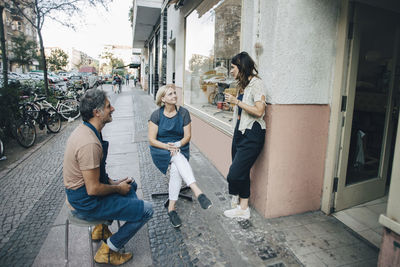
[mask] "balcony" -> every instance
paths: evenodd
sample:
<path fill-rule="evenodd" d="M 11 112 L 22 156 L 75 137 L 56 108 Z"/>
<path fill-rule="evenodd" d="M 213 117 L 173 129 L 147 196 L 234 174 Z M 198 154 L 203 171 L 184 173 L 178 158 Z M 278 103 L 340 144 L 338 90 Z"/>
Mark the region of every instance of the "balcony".
<path fill-rule="evenodd" d="M 133 17 L 133 30 L 132 28 L 133 34 L 133 48 L 144 48 L 145 41 L 147 40 L 153 29 L 153 28 L 161 14 L 161 9 L 163 1 L 161 0 L 135 0 L 133 7 L 134 12 Z"/>

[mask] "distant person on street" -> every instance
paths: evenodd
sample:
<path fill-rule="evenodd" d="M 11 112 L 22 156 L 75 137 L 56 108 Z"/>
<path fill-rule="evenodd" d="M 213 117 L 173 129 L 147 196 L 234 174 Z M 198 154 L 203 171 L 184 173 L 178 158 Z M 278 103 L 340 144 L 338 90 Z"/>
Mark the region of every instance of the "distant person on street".
<path fill-rule="evenodd" d="M 112 121 L 112 114 L 114 110 L 104 91 L 97 89 L 90 89 L 81 97 L 80 108 L 83 121 L 72 133 L 68 139 L 64 156 L 63 169 L 63 177 L 68 202 L 75 216 L 85 220 L 121 220 L 126 222 L 116 233 L 112 234 L 106 225 L 96 225 L 92 233 L 93 240 L 104 241 L 93 259 L 98 263 L 103 263 L 115 265 L 123 264 L 132 258 L 132 253 L 124 253 L 118 252 L 153 215 L 152 203 L 138 199 L 136 194 L 137 184 L 132 178 L 126 178 L 115 180 L 109 178 L 105 168 L 108 150 L 108 142 L 103 140 L 101 131 L 106 124 Z"/>
<path fill-rule="evenodd" d="M 129 74 L 126 74 L 125 78 L 126 80 L 126 85 L 129 85 Z"/>
<path fill-rule="evenodd" d="M 263 119 L 265 113 L 266 103 L 266 96 L 263 83 L 258 76 L 258 72 L 252 59 L 246 52 L 241 52 L 232 58 L 231 63 L 231 74 L 237 81 L 239 90 L 237 96 L 225 94 L 225 100 L 226 102 L 235 104 L 233 119 L 234 132 L 231 151 L 232 155 L 232 162 L 227 177 L 229 189 L 229 194 L 232 195 L 231 202 L 231 209 L 225 211 L 224 216 L 231 218 L 250 219 L 250 210 L 248 206 L 248 202 L 250 195 L 250 170 L 261 151 L 264 145 L 266 129 L 265 121 Z"/>
<path fill-rule="evenodd" d="M 112 81 L 113 87 L 113 92 L 116 93 L 120 93 L 121 91 L 121 87 L 122 81 L 121 77 L 117 74 L 115 74 L 113 78 L 113 83 Z"/>
<path fill-rule="evenodd" d="M 150 144 L 150 151 L 154 163 L 161 172 L 165 175 L 170 164 L 169 195 L 168 214 L 171 222 L 174 227 L 180 227 L 182 223 L 176 211 L 175 204 L 178 199 L 179 193 L 181 188 L 182 180 L 190 187 L 197 198 L 202 208 L 207 209 L 211 207 L 212 203 L 200 189 L 197 184 L 191 167 L 189 163 L 189 144 L 191 137 L 191 119 L 188 110 L 177 105 L 177 97 L 176 90 L 174 85 L 167 85 L 161 87 L 158 91 L 156 97 L 156 103 L 160 108 L 154 111 L 151 116 L 148 125 L 148 136 Z"/>

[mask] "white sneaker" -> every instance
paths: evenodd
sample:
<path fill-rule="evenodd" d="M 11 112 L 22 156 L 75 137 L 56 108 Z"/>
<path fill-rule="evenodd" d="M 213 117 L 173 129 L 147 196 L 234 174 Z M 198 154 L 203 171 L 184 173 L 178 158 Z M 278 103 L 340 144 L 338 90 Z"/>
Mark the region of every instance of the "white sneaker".
<path fill-rule="evenodd" d="M 232 195 L 231 202 L 231 208 L 234 209 L 238 206 L 239 202 L 239 196 L 237 195 Z"/>
<path fill-rule="evenodd" d="M 239 207 L 238 205 L 236 208 L 224 211 L 224 215 L 229 218 L 234 218 L 249 219 L 250 217 L 250 209 L 248 208 L 245 210 L 241 209 L 240 205 Z"/>

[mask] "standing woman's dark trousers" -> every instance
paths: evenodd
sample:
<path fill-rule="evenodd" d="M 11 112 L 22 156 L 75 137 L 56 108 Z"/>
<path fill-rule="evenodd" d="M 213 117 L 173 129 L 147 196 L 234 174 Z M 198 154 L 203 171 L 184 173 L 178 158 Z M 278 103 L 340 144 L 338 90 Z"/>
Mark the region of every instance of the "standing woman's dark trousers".
<path fill-rule="evenodd" d="M 232 161 L 227 178 L 229 185 L 229 194 L 234 195 L 239 195 L 239 197 L 245 199 L 250 197 L 250 170 L 256 160 L 262 149 L 264 144 L 266 130 L 261 128 L 260 124 L 258 122 L 254 122 L 252 129 L 246 129 L 244 135 L 238 129 L 240 121 L 238 119 L 234 132 L 232 144 Z"/>

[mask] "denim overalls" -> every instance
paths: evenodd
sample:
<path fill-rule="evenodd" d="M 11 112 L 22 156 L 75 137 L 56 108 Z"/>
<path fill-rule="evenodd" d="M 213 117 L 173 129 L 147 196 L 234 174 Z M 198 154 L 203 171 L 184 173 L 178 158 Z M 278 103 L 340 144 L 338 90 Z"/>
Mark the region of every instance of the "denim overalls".
<path fill-rule="evenodd" d="M 85 185 L 75 190 L 70 189 L 66 189 L 66 193 L 70 204 L 75 208 L 74 212 L 77 217 L 88 220 L 122 220 L 127 222 L 110 238 L 111 243 L 118 249 L 122 248 L 129 240 L 152 216 L 153 212 L 151 203 L 138 199 L 136 194 L 137 184 L 133 182 L 129 193 L 125 195 L 121 195 L 116 193 L 104 196 L 94 196 L 88 195 Z M 101 135 L 91 123 L 84 122 L 84 124 L 94 132 L 101 142 L 103 149 L 103 157 L 100 166 L 100 183 L 109 184 L 108 176 L 105 170 L 105 166 L 108 149 L 108 142 L 102 140 Z"/>

